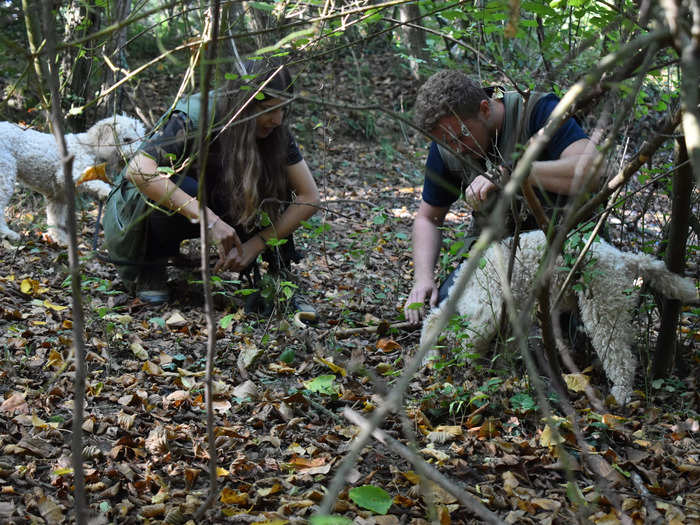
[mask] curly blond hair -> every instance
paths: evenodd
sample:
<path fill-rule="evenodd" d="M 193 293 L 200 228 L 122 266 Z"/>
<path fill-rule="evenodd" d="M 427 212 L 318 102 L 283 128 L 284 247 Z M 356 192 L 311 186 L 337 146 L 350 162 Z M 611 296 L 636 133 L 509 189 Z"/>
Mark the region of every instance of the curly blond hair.
<path fill-rule="evenodd" d="M 481 101 L 489 98 L 485 90 L 476 82 L 462 72 L 453 70 L 440 70 L 429 78 L 419 89 L 414 109 L 414 123 L 421 129 L 428 132 L 434 129 L 440 119 L 448 115 L 456 114 L 462 118 L 471 118 L 476 116 Z"/>

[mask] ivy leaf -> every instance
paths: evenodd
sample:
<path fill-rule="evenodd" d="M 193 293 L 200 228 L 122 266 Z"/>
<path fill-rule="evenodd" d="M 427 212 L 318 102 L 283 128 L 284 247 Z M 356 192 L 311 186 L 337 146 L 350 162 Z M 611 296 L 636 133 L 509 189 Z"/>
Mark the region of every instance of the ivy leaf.
<path fill-rule="evenodd" d="M 334 384 L 336 376 L 332 374 L 318 376 L 312 380 L 305 382 L 304 386 L 310 391 L 329 395 L 333 395 L 337 394 L 337 388 Z"/>
<path fill-rule="evenodd" d="M 371 485 L 364 485 L 366 486 L 357 487 L 350 490 L 349 495 L 353 502 L 360 507 L 367 509 L 379 514 L 386 514 L 392 503 L 392 497 L 383 489 L 379 487 Z"/>

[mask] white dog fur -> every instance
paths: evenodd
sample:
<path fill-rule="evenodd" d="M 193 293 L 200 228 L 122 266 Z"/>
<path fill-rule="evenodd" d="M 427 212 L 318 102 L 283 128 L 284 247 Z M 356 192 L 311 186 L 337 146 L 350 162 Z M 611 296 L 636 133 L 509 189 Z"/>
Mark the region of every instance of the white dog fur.
<path fill-rule="evenodd" d="M 67 219 L 68 206 L 65 198 L 63 169 L 54 135 L 24 128 L 9 122 L 0 122 L 0 236 L 13 240 L 19 239 L 19 235 L 8 227 L 5 218 L 5 210 L 13 194 L 16 180 L 45 196 L 47 201 L 47 220 L 49 236 L 61 245 L 68 244 Z M 68 152 L 74 156 L 72 172 L 74 182 L 89 168 L 103 163 L 107 163 L 107 170 L 115 169 L 117 165 L 134 154 L 145 133 L 145 128 L 139 120 L 123 115 L 117 115 L 99 121 L 84 133 L 65 135 Z M 93 180 L 81 184 L 77 189 L 88 193 L 99 199 L 106 198 L 111 188 L 106 182 Z"/>
<path fill-rule="evenodd" d="M 619 403 L 625 404 L 632 392 L 637 361 L 632 350 L 635 334 L 633 326 L 633 310 L 637 303 L 640 277 L 668 298 L 689 302 L 697 301 L 697 290 L 692 280 L 670 272 L 663 262 L 646 254 L 623 252 L 605 242 L 593 242 L 585 271 L 590 278 L 579 292 L 569 287 L 563 298 L 561 310 L 573 310 L 578 302 L 583 325 L 602 364 L 603 370 L 612 384 L 611 393 Z M 475 271 L 457 302 L 457 313 L 467 319 L 470 336 L 469 340 L 477 351 L 485 349 L 497 332 L 503 298 L 502 285 L 508 262 L 513 238 L 493 244 L 484 254 L 485 264 Z M 519 305 L 525 302 L 532 287 L 545 247 L 545 236 L 540 230 L 521 234 L 514 264 L 511 285 L 515 305 Z M 445 300 L 431 311 L 424 323 L 421 342 L 443 312 Z M 555 297 L 567 274 L 561 269 L 562 261 L 560 256 L 553 275 L 551 297 Z M 447 294 L 452 295 L 456 291 L 453 285 Z M 464 272 L 464 262 L 457 272 Z"/>

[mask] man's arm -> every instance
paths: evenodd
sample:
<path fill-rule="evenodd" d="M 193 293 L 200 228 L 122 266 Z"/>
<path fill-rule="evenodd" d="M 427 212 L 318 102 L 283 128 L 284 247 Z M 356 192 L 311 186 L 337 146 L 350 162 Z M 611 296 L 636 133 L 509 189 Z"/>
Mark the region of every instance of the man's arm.
<path fill-rule="evenodd" d="M 424 303 L 425 299 L 429 298 L 431 307 L 437 305 L 438 289 L 433 276 L 435 264 L 440 250 L 441 235 L 440 228 L 450 207 L 437 207 L 422 201 L 413 223 L 413 251 L 414 273 L 414 284 L 405 305 L 405 313 L 407 320 L 415 324 L 419 323 L 424 313 L 423 309 L 409 309 L 408 306 L 414 303 Z"/>
<path fill-rule="evenodd" d="M 565 148 L 558 159 L 533 162 L 529 176 L 531 183 L 538 188 L 562 195 L 573 195 L 585 189 L 595 188 L 599 183 L 599 173 L 593 174 L 587 172 L 598 154 L 593 143 L 588 139 L 580 139 Z M 484 201 L 490 192 L 498 188 L 490 180 L 479 174 L 465 191 L 465 198 L 472 207 L 478 207 L 479 202 Z"/>
<path fill-rule="evenodd" d="M 587 172 L 598 154 L 593 143 L 588 139 L 580 139 L 565 148 L 557 160 L 537 161 L 533 163 L 529 178 L 533 185 L 551 192 L 566 195 L 573 195 L 583 190 L 595 187 L 599 184 L 599 173 L 591 174 Z"/>

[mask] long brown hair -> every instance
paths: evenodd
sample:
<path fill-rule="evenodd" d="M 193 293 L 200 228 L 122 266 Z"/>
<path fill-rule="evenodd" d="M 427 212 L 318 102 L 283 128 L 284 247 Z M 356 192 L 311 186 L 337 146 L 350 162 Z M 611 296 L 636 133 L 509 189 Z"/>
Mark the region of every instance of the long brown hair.
<path fill-rule="evenodd" d="M 289 98 L 293 93 L 292 79 L 287 69 L 278 61 L 263 59 L 244 61 L 245 75 L 227 81 L 222 96 L 217 97 L 216 120 L 225 126 L 217 140 L 220 160 L 219 175 L 211 189 L 211 197 L 229 209 L 228 218 L 234 224 L 239 224 L 250 230 L 254 228 L 259 209 L 266 212 L 272 220 L 279 218 L 285 201 L 289 199 L 286 172 L 287 152 L 290 138 L 285 115 L 282 124 L 274 129 L 267 137 L 260 139 L 256 138 L 256 116 L 260 114 L 259 101 L 271 98 Z M 264 84 L 257 98 L 252 98 L 256 91 Z"/>

